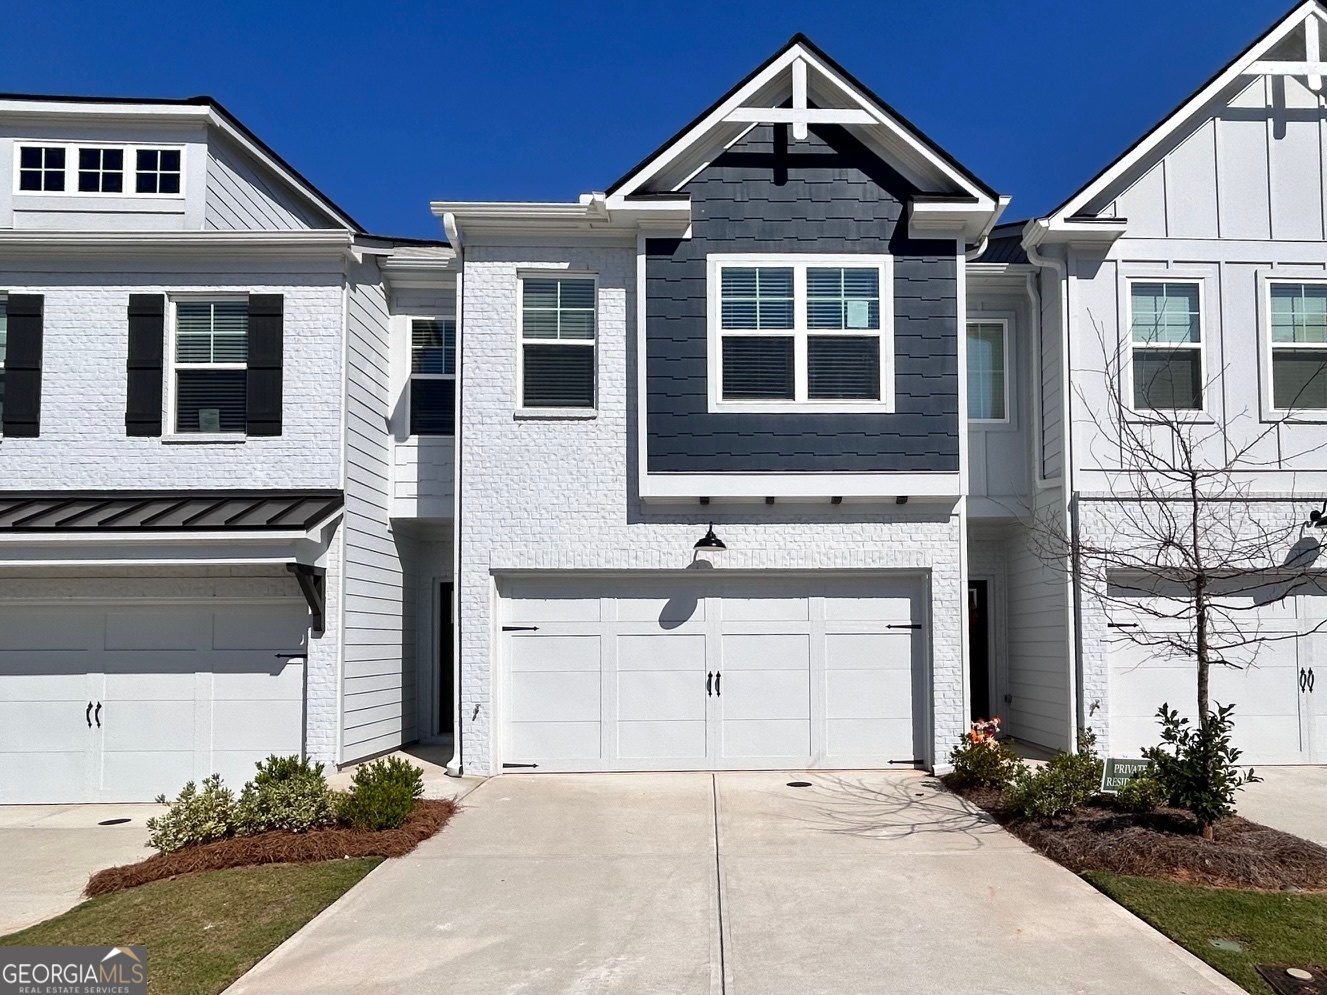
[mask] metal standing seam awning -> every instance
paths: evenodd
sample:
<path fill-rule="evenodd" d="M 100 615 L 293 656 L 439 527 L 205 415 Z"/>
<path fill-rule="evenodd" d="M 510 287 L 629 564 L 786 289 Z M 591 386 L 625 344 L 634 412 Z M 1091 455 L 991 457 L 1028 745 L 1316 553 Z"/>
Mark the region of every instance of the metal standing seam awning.
<path fill-rule="evenodd" d="M 253 546 L 267 550 L 264 562 L 285 561 L 310 606 L 315 634 L 323 631 L 325 608 L 325 569 L 307 562 L 309 549 L 326 551 L 317 533 L 343 509 L 344 499 L 340 490 L 218 491 L 0 492 L 0 565 L 57 565 L 62 562 L 124 562 L 126 548 L 191 544 L 229 551 Z M 116 551 L 117 560 L 103 559 L 100 553 L 108 548 Z M 151 562 L 156 558 L 148 555 L 135 562 Z M 71 552 L 76 549 L 82 552 L 83 561 Z M 97 548 L 98 556 L 87 554 Z"/>

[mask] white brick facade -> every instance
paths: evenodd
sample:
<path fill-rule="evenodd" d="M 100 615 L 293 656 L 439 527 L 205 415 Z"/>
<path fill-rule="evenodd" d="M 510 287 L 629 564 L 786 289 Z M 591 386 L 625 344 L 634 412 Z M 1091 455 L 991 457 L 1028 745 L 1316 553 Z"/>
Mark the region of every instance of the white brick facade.
<path fill-rule="evenodd" d="M 902 507 L 803 505 L 692 506 L 679 512 L 642 504 L 635 495 L 635 250 L 630 248 L 535 249 L 471 247 L 464 265 L 463 424 L 461 463 L 461 730 L 465 773 L 494 773 L 493 678 L 498 671 L 495 644 L 497 593 L 494 575 L 516 570 L 615 571 L 682 569 L 692 560 L 692 545 L 712 519 L 729 548 L 719 569 L 785 571 L 835 569 L 923 571 L 929 576 L 930 654 L 934 724 L 931 755 L 942 759 L 965 728 L 963 533 L 957 509 L 919 504 Z M 518 275 L 545 266 L 594 273 L 598 278 L 598 411 L 593 419 L 524 419 L 515 417 Z"/>

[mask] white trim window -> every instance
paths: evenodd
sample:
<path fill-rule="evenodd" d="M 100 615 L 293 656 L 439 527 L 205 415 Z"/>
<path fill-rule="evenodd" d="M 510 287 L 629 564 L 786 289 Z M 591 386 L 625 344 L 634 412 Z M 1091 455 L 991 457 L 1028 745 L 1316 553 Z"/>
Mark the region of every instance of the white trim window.
<path fill-rule="evenodd" d="M 23 192 L 64 192 L 65 186 L 66 151 L 64 146 L 34 145 L 19 146 L 19 168 L 17 172 L 17 190 Z"/>
<path fill-rule="evenodd" d="M 1205 370 L 1201 310 L 1201 284 L 1193 281 L 1166 281 L 1140 279 L 1129 281 L 1129 328 L 1131 400 L 1133 410 L 1198 411 L 1204 407 Z"/>
<path fill-rule="evenodd" d="M 410 436 L 453 436 L 455 424 L 455 347 L 456 325 L 454 319 L 412 318 L 410 322 L 411 334 L 411 369 L 409 395 Z"/>
<path fill-rule="evenodd" d="M 521 277 L 520 300 L 518 375 L 520 407 L 530 409 L 594 409 L 596 389 L 596 279 L 591 276 L 550 276 L 529 274 Z"/>
<path fill-rule="evenodd" d="M 78 152 L 77 188 L 80 193 L 122 193 L 124 185 L 124 164 L 125 148 L 79 147 Z"/>
<path fill-rule="evenodd" d="M 182 153 L 180 149 L 140 148 L 135 150 L 136 194 L 178 195 L 181 191 L 182 175 L 181 163 Z"/>
<path fill-rule="evenodd" d="M 847 255 L 714 255 L 708 256 L 710 410 L 776 411 L 792 409 L 810 411 L 888 410 L 893 401 L 892 260 L 889 256 Z"/>
<path fill-rule="evenodd" d="M 984 318 L 979 320 L 970 320 L 967 324 L 967 389 L 969 422 L 1002 423 L 1009 421 L 1009 356 L 1008 323 L 1005 319 Z"/>
<path fill-rule="evenodd" d="M 1269 282 L 1269 300 L 1272 398 L 1273 408 L 1278 411 L 1327 409 L 1327 282 Z"/>
<path fill-rule="evenodd" d="M 244 298 L 223 299 L 185 299 L 174 302 L 174 330 L 170 387 L 171 424 L 175 433 L 244 434 L 247 427 L 248 303 Z"/>

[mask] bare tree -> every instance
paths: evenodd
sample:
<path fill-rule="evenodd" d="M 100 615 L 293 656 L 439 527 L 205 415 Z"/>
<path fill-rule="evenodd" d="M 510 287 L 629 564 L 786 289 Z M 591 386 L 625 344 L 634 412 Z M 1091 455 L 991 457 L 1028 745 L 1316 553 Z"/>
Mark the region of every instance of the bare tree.
<path fill-rule="evenodd" d="M 1086 411 L 1099 418 L 1099 433 L 1089 454 L 1095 466 L 1107 468 L 1108 492 L 1104 499 L 1117 526 L 1112 536 L 1083 535 L 1053 514 L 1037 517 L 1032 530 L 1034 547 L 1043 562 L 1071 574 L 1108 608 L 1122 608 L 1169 624 L 1118 629 L 1118 636 L 1162 655 L 1193 660 L 1197 669 L 1197 712 L 1203 729 L 1209 723 L 1211 667 L 1247 667 L 1263 644 L 1299 635 L 1263 632 L 1257 610 L 1315 582 L 1322 572 L 1315 564 L 1320 544 L 1306 525 L 1302 505 L 1287 519 L 1284 502 L 1254 501 L 1253 480 L 1259 470 L 1280 469 L 1324 445 L 1289 454 L 1281 452 L 1283 419 L 1262 422 L 1245 411 L 1216 425 L 1173 408 L 1178 394 L 1215 390 L 1219 375 L 1202 384 L 1185 382 L 1169 364 L 1160 364 L 1134 394 L 1158 407 L 1128 404 L 1122 390 L 1129 349 L 1109 342 L 1098 325 L 1105 366 L 1106 404 L 1074 385 Z"/>

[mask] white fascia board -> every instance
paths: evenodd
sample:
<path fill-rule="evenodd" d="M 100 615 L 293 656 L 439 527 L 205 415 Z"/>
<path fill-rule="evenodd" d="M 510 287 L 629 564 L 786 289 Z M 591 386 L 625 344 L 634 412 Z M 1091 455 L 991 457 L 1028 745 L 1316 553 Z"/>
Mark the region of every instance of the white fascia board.
<path fill-rule="evenodd" d="M 237 531 L 177 531 L 149 534 L 139 532 L 15 533 L 0 535 L 0 566 L 72 564 L 79 563 L 169 565 L 246 564 L 319 563 L 327 552 L 322 530 L 339 511 L 309 531 L 283 530 L 271 532 Z"/>
<path fill-rule="evenodd" d="M 1024 228 L 1021 243 L 1025 250 L 1043 245 L 1055 244 L 1107 248 L 1127 232 L 1127 219 L 1070 219 L 1053 216 L 1049 218 L 1030 220 Z"/>
<path fill-rule="evenodd" d="M 1182 126 L 1234 81 L 1248 74 L 1250 68 L 1309 16 L 1324 16 L 1318 0 L 1306 0 L 1225 70 L 1197 92 L 1178 109 L 1146 135 L 1134 146 L 1056 211 L 1041 220 L 1052 222 L 1073 217 L 1155 151 Z"/>
<path fill-rule="evenodd" d="M 138 256 L 152 256 L 168 253 L 175 257 L 197 255 L 212 258 L 231 256 L 276 255 L 328 255 L 343 254 L 353 249 L 353 237 L 348 231 L 332 230 L 237 232 L 186 231 L 156 232 L 8 230 L 0 232 L 0 257 L 82 253 L 94 254 L 107 253 Z"/>
<path fill-rule="evenodd" d="M 665 232 L 684 232 L 691 224 L 691 206 L 688 199 L 628 202 L 616 197 L 606 200 L 600 194 L 580 203 L 494 202 L 432 202 L 429 209 L 437 217 L 453 216 L 457 226 L 465 235 L 514 236 L 531 233 L 594 237 L 599 232 L 615 238 L 643 229 Z"/>
<path fill-rule="evenodd" d="M 641 475 L 640 497 L 644 500 L 662 501 L 704 497 L 715 498 L 865 498 L 889 500 L 902 496 L 922 500 L 956 500 L 962 493 L 960 473 L 872 473 L 868 474 L 836 473 L 744 474 L 736 473 L 702 474 L 675 473 L 663 474 L 646 472 Z"/>
<path fill-rule="evenodd" d="M 815 69 L 821 79 L 831 85 L 849 106 L 828 108 L 838 112 L 849 110 L 864 112 L 857 127 L 882 131 L 891 140 L 905 147 L 957 189 L 978 199 L 990 200 L 989 196 L 900 122 L 869 98 L 850 85 L 800 44 L 795 44 L 777 58 L 624 182 L 613 194 L 614 199 L 629 197 L 673 165 L 717 128 L 752 116 L 743 111 L 748 102 L 755 99 L 785 72 L 790 73 L 794 64 L 800 61 Z M 770 108 L 770 114 L 761 116 L 763 120 L 787 115 L 783 109 Z"/>

